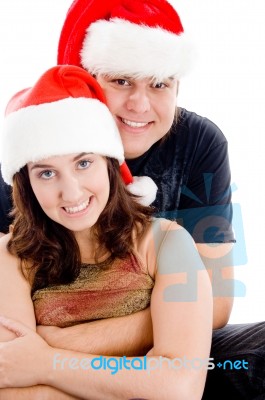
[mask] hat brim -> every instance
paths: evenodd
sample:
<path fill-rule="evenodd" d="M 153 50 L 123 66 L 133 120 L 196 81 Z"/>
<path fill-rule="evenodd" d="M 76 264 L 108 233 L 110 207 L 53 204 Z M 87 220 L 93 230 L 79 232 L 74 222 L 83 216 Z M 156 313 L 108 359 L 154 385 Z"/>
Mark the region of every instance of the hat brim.
<path fill-rule="evenodd" d="M 87 30 L 83 43 L 82 49 L 80 53 L 82 66 L 92 74 L 105 74 L 113 76 L 120 75 L 125 75 L 136 78 L 142 78 L 151 77 L 160 80 L 170 77 L 180 78 L 188 71 L 193 57 L 191 44 L 185 33 L 177 35 L 161 28 L 135 24 L 119 18 L 115 18 L 109 21 L 101 20 L 91 24 Z"/>

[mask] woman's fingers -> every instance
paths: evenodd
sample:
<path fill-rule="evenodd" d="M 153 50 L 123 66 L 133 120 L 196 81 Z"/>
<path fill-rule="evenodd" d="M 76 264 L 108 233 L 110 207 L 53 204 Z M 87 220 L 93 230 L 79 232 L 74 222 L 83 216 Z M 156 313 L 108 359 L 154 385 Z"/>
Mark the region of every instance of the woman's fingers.
<path fill-rule="evenodd" d="M 32 331 L 23 324 L 14 320 L 10 319 L 0 315 L 0 324 L 9 330 L 16 334 L 17 337 L 21 337 L 26 335 L 26 334 L 31 332 Z"/>

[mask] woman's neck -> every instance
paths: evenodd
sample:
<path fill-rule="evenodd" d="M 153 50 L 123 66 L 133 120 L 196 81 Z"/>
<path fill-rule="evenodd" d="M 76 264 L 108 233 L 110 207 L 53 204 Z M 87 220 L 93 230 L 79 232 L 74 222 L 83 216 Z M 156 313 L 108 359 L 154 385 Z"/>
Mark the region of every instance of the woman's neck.
<path fill-rule="evenodd" d="M 96 239 L 95 235 L 90 230 L 88 231 L 80 232 L 76 232 L 75 235 L 79 248 L 81 256 L 81 262 L 84 263 L 90 263 L 92 264 L 97 262 L 102 261 L 110 256 L 110 254 L 104 246 L 100 245 Z"/>

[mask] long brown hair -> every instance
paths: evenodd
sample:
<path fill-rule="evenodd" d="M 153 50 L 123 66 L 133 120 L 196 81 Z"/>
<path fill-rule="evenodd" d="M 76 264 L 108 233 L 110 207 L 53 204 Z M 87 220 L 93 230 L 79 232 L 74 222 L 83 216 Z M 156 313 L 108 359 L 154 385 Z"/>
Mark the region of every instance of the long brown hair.
<path fill-rule="evenodd" d="M 12 213 L 14 217 L 12 236 L 8 244 L 8 248 L 11 253 L 19 257 L 24 265 L 30 265 L 30 269 L 34 274 L 32 291 L 55 284 L 63 284 L 71 282 L 79 275 L 81 264 L 81 258 L 78 244 L 73 233 L 69 230 L 51 219 L 44 213 L 37 200 L 31 186 L 26 165 L 13 177 L 13 197 L 14 207 Z M 108 201 L 96 224 L 93 228 L 93 232 L 99 244 L 104 245 L 105 249 L 109 251 L 113 257 L 123 258 L 133 249 L 133 232 L 140 236 L 149 225 L 153 211 L 152 207 L 145 207 L 139 204 L 134 196 L 127 190 L 121 178 L 118 161 L 107 157 L 107 164 L 110 183 L 110 192 Z"/>

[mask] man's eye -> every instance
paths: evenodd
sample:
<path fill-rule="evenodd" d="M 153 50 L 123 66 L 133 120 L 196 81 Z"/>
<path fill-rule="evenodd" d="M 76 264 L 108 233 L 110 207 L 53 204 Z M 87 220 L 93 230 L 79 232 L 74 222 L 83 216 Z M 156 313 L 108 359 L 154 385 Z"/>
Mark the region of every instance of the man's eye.
<path fill-rule="evenodd" d="M 153 87 L 159 89 L 166 87 L 166 84 L 162 82 L 158 82 L 154 84 Z"/>
<path fill-rule="evenodd" d="M 117 79 L 115 80 L 118 85 L 123 86 L 128 86 L 129 84 L 129 82 L 127 80 L 123 79 Z"/>

